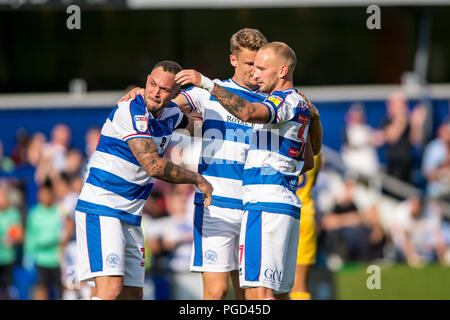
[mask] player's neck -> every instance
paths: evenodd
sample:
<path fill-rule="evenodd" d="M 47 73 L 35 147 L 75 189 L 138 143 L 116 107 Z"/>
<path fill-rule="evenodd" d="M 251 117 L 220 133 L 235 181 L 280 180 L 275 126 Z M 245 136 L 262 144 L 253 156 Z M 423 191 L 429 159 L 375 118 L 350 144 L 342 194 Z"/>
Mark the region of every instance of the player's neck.
<path fill-rule="evenodd" d="M 253 86 L 253 87 L 246 84 L 238 78 L 239 77 L 235 74 L 231 79 L 237 84 L 240 86 L 245 88 L 251 91 L 258 89 L 258 87 L 257 85 Z"/>
<path fill-rule="evenodd" d="M 271 93 L 273 93 L 275 91 L 284 91 L 284 90 L 293 88 L 293 81 L 291 80 L 285 79 L 281 79 L 277 85 L 273 90 Z"/>
<path fill-rule="evenodd" d="M 155 118 L 155 119 L 159 117 L 159 116 L 162 112 L 164 109 L 164 107 L 158 110 L 154 111 L 147 110 L 149 111 L 148 112 L 152 114 L 153 118 Z"/>

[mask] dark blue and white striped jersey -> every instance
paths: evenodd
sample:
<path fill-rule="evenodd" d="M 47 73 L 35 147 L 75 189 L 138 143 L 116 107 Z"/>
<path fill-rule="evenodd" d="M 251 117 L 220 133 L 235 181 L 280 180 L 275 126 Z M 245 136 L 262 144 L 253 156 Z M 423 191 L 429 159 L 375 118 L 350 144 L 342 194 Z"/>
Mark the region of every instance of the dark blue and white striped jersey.
<path fill-rule="evenodd" d="M 152 189 L 155 178 L 148 175 L 134 156 L 127 143 L 130 139 L 139 138 L 152 139 L 158 148 L 159 156 L 163 155 L 170 141 L 173 131 L 179 127 L 181 123 L 186 123 L 186 117 L 175 104 L 171 103 L 155 118 L 148 111 L 143 100 L 142 96 L 138 95 L 135 99 L 121 102 L 116 106 L 108 117 L 102 128 L 99 143 L 89 163 L 89 172 L 79 197 L 76 210 L 87 213 L 115 217 L 126 223 L 133 225 L 140 225 L 143 207 Z"/>

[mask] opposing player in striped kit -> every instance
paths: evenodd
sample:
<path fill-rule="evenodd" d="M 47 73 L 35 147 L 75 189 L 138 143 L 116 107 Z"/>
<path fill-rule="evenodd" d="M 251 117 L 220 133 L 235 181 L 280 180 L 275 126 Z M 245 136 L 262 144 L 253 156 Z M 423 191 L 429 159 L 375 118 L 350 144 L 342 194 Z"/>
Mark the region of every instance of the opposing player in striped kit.
<path fill-rule="evenodd" d="M 254 60 L 254 77 L 261 91 L 269 94 L 262 103 L 249 101 L 193 70 L 184 70 L 176 75 L 177 82 L 182 85 L 190 83 L 209 91 L 226 110 L 241 120 L 254 123 L 252 137 L 244 168 L 243 185 L 243 200 L 245 213 L 242 222 L 240 240 L 240 284 L 245 290 L 246 299 L 274 299 L 274 293 L 282 294 L 282 298 L 287 298 L 294 282 L 299 234 L 299 223 L 301 202 L 296 193 L 299 176 L 302 172 L 308 135 L 311 141 L 312 149 L 315 155 L 320 151 L 322 133 L 318 110 L 293 88 L 293 73 L 296 63 L 295 52 L 284 43 L 272 42 L 261 47 Z"/>
<path fill-rule="evenodd" d="M 76 230 L 80 281 L 95 280 L 95 299 L 142 299 L 144 279 L 144 244 L 142 231 L 140 225 L 143 206 L 151 191 L 155 178 L 171 183 L 194 183 L 203 194 L 204 205 L 208 206 L 211 201 L 212 186 L 199 174 L 185 169 L 162 158 L 174 130 L 181 128 L 193 128 L 192 123 L 171 100 L 180 92 L 180 86 L 176 84 L 173 76 L 182 69 L 177 63 L 170 61 L 162 61 L 156 65 L 148 76 L 144 95 L 118 104 L 108 117 L 102 129 L 99 143 L 89 163 L 89 174 L 82 189 L 76 208 Z"/>

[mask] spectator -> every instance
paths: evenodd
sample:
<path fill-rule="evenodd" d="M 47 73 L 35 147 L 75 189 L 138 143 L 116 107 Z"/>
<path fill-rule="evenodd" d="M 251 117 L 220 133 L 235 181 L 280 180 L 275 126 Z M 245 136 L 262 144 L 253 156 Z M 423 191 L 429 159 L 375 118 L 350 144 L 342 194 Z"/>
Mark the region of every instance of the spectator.
<path fill-rule="evenodd" d="M 0 290 L 1 299 L 9 299 L 9 287 L 13 281 L 12 276 L 13 266 L 16 261 L 16 251 L 14 246 L 22 242 L 23 240 L 23 230 L 21 220 L 20 212 L 10 204 L 8 192 L 8 185 L 4 182 L 0 184 L 0 286 L 1 292 Z"/>
<path fill-rule="evenodd" d="M 46 140 L 45 136 L 41 133 L 35 133 L 31 138 L 26 151 L 26 163 L 23 165 L 16 168 L 13 174 L 22 184 L 26 202 L 26 209 L 30 208 L 37 203 L 37 185 L 44 180 L 39 174 L 39 165 L 42 157 L 43 147 Z"/>
<path fill-rule="evenodd" d="M 23 128 L 19 128 L 16 133 L 16 144 L 12 151 L 11 150 L 10 156 L 16 166 L 21 166 L 25 164 L 26 162 L 27 155 L 26 154 L 29 141 L 29 135 L 27 131 Z"/>
<path fill-rule="evenodd" d="M 344 142 L 341 151 L 344 164 L 350 169 L 360 176 L 367 178 L 372 178 L 377 174 L 378 168 L 378 158 L 373 141 L 373 129 L 366 123 L 364 107 L 360 104 L 353 104 L 351 106 L 346 114 L 346 126 L 344 129 Z"/>
<path fill-rule="evenodd" d="M 437 137 L 426 145 L 422 165 L 422 170 L 424 175 L 427 180 L 427 194 L 432 197 L 437 199 L 439 198 L 450 202 L 450 118 L 444 121 L 439 127 L 437 131 Z"/>
<path fill-rule="evenodd" d="M 89 160 L 91 156 L 95 150 L 98 144 L 100 138 L 101 132 L 99 128 L 95 127 L 91 127 L 86 133 L 85 138 L 85 151 L 87 160 Z"/>
<path fill-rule="evenodd" d="M 149 217 L 145 224 L 145 232 L 146 244 L 148 245 L 151 255 L 151 272 L 165 272 L 168 268 L 168 263 L 170 252 L 170 248 L 167 247 L 166 241 L 163 241 L 163 238 L 166 233 L 169 217 L 166 211 L 159 209 L 155 211 L 150 211 Z M 156 193 L 150 197 L 148 201 L 150 207 L 159 206 L 158 203 L 161 199 L 164 201 L 163 194 Z"/>
<path fill-rule="evenodd" d="M 394 216 L 394 220 L 390 227 L 390 234 L 400 260 L 405 260 L 409 265 L 417 267 L 433 261 L 439 260 L 444 261 L 446 254 L 446 247 L 442 233 L 441 223 L 440 208 L 434 202 L 425 203 L 423 198 L 417 197 L 412 197 L 399 204 Z"/>
<path fill-rule="evenodd" d="M 14 170 L 15 166 L 15 165 L 14 161 L 10 158 L 5 156 L 4 154 L 3 145 L 2 141 L 0 139 L 0 175 L 4 173 L 9 174 L 7 173 L 11 173 Z"/>
<path fill-rule="evenodd" d="M 332 211 L 324 215 L 321 221 L 322 228 L 326 231 L 327 245 L 332 251 L 340 256 L 345 261 L 357 261 L 367 259 L 367 255 L 370 242 L 368 233 L 366 229 L 363 225 L 362 217 L 353 201 L 353 189 L 355 185 L 354 181 L 347 178 L 344 182 L 341 198 L 339 198 Z"/>
<path fill-rule="evenodd" d="M 166 197 L 166 206 L 168 214 L 168 218 L 166 222 L 165 228 L 167 228 L 162 240 L 166 249 L 171 252 L 169 263 L 169 270 L 176 272 L 189 272 L 190 259 L 193 237 L 193 224 L 192 226 L 194 208 L 193 204 L 194 190 L 190 185 L 173 185 Z"/>
<path fill-rule="evenodd" d="M 68 150 L 66 157 L 65 165 L 65 169 L 63 171 L 68 175 L 72 177 L 81 176 L 83 176 L 83 172 L 85 161 L 81 151 L 75 148 L 72 148 Z"/>
<path fill-rule="evenodd" d="M 49 166 L 55 170 L 61 172 L 65 170 L 66 158 L 70 143 L 71 139 L 71 130 L 67 125 L 63 124 L 56 124 L 53 128 L 51 134 L 51 138 L 49 142 L 44 146 L 44 150 L 45 160 L 49 160 Z"/>
<path fill-rule="evenodd" d="M 170 278 L 167 272 L 168 251 L 164 248 L 160 234 L 160 227 L 164 225 L 164 220 L 167 216 L 165 205 L 165 199 L 161 187 L 165 182 L 157 182 L 154 187 L 150 196 L 145 203 L 143 211 L 142 226 L 145 242 L 146 272 L 146 280 L 152 283 L 155 291 L 151 293 L 143 293 L 148 297 L 149 295 L 152 299 L 163 300 L 170 299 Z"/>
<path fill-rule="evenodd" d="M 165 207 L 165 202 L 163 194 L 160 190 L 155 188 L 146 202 L 144 206 L 143 213 L 145 213 L 145 217 L 143 219 L 143 231 L 145 238 L 146 244 L 148 247 L 151 257 L 151 264 L 150 268 L 151 272 L 165 272 L 167 265 L 167 256 L 168 252 L 165 249 L 162 242 L 160 226 L 164 225 L 165 218 L 168 216 Z"/>
<path fill-rule="evenodd" d="M 52 290 L 54 299 L 61 299 L 62 289 L 60 263 L 61 259 L 60 254 L 60 243 L 62 228 L 62 222 L 60 214 L 54 200 L 51 183 L 47 180 L 44 184 L 39 187 L 38 194 L 38 204 L 33 207 L 29 212 L 26 225 L 25 244 L 24 249 L 25 257 L 32 260 L 37 267 L 38 274 L 38 278 L 34 293 L 35 300 L 46 300 L 50 298 L 50 290 Z"/>
<path fill-rule="evenodd" d="M 202 295 L 201 282 L 201 278 L 199 274 L 189 272 L 193 237 L 193 205 L 194 189 L 189 185 L 169 185 L 165 199 L 167 215 L 150 221 L 146 220 L 146 241 L 152 253 L 152 272 L 157 273 L 163 271 L 169 272 L 167 279 L 170 279 L 171 295 L 171 299 L 201 299 Z"/>
<path fill-rule="evenodd" d="M 61 215 L 62 221 L 61 246 L 62 259 L 61 264 L 61 268 L 63 287 L 63 299 L 67 300 L 88 299 L 90 295 L 90 290 L 84 281 L 81 285 L 78 281 L 78 277 L 76 268 L 77 262 L 75 228 L 75 209 L 78 199 L 79 194 L 73 190 L 72 185 L 75 178 L 64 172 L 60 174 L 55 174 L 52 178 L 52 183 L 57 202 L 58 210 Z"/>
<path fill-rule="evenodd" d="M 382 140 L 386 145 L 387 173 L 407 183 L 411 183 L 412 179 L 412 172 L 414 163 L 413 144 L 417 144 L 422 139 L 421 134 L 416 132 L 422 132 L 426 114 L 425 108 L 420 105 L 414 110 L 410 118 L 406 97 L 402 92 L 398 91 L 392 94 L 387 102 L 387 114 L 382 124 Z"/>

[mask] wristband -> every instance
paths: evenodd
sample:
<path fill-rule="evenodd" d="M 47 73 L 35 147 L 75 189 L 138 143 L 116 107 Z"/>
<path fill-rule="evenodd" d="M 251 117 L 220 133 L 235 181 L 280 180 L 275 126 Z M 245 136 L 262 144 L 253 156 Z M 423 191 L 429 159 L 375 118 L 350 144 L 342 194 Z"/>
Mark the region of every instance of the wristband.
<path fill-rule="evenodd" d="M 202 75 L 201 74 L 201 78 L 200 87 L 210 92 L 214 89 L 214 82 L 210 79 L 209 78 Z"/>

